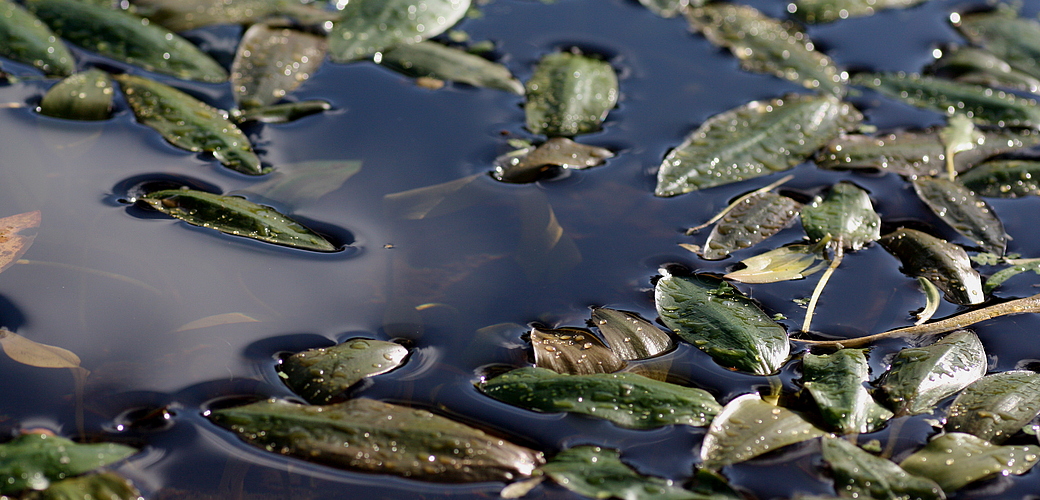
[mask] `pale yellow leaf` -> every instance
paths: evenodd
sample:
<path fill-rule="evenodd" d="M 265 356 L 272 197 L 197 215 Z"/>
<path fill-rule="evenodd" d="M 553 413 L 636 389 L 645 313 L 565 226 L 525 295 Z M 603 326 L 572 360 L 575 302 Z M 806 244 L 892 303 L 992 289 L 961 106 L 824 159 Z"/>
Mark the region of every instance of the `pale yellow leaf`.
<path fill-rule="evenodd" d="M 258 322 L 260 321 L 242 313 L 234 312 L 232 313 L 226 313 L 209 316 L 196 320 L 190 322 L 183 325 L 174 331 L 180 332 L 217 326 L 240 323 Z"/>
<path fill-rule="evenodd" d="M 33 211 L 7 217 L 0 218 L 0 272 L 8 268 L 25 253 L 32 243 L 35 235 L 22 235 L 17 233 L 26 229 L 39 227 L 41 216 L 41 211 Z"/>
<path fill-rule="evenodd" d="M 45 368 L 80 368 L 80 359 L 75 353 L 59 347 L 39 343 L 21 336 L 4 328 L 0 328 L 0 348 L 13 360 L 26 365 Z"/>
<path fill-rule="evenodd" d="M 813 266 L 820 259 L 819 250 L 816 246 L 802 245 L 785 246 L 749 258 L 742 261 L 746 268 L 726 274 L 725 278 L 747 283 L 769 283 L 803 278 L 819 270 L 823 266 Z"/>

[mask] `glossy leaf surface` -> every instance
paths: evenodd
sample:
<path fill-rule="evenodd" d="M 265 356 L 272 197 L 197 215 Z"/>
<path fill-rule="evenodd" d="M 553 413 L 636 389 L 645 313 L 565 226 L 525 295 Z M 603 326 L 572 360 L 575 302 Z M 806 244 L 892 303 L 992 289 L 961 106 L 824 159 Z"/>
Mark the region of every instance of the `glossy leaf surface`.
<path fill-rule="evenodd" d="M 877 10 L 909 7 L 923 2 L 926 0 L 797 0 L 793 3 L 794 9 L 792 14 L 809 23 L 825 23 L 849 18 L 869 16 L 874 14 Z"/>
<path fill-rule="evenodd" d="M 534 74 L 526 84 L 526 98 L 525 111 L 527 129 L 536 134 L 570 137 L 599 130 L 602 122 L 617 102 L 619 96 L 617 76 L 610 64 L 601 60 L 575 53 L 558 52 L 544 56 L 539 62 Z"/>
<path fill-rule="evenodd" d="M 944 293 L 948 301 L 963 305 L 973 305 L 985 301 L 980 274 L 971 266 L 971 262 L 963 248 L 920 231 L 906 228 L 901 228 L 882 237 L 879 241 L 884 248 L 901 261 L 903 273 L 909 276 L 926 278 Z"/>
<path fill-rule="evenodd" d="M 558 169 L 583 169 L 601 165 L 608 159 L 614 156 L 613 152 L 604 148 L 581 144 L 564 137 L 553 137 L 537 147 L 526 147 L 506 154 L 496 158 L 494 175 L 496 179 L 506 182 L 523 183 L 536 181 Z"/>
<path fill-rule="evenodd" d="M 705 259 L 712 260 L 723 259 L 734 251 L 752 246 L 775 234 L 790 225 L 798 214 L 801 204 L 791 198 L 770 192 L 765 192 L 746 199 L 734 208 L 715 225 L 704 244 L 702 255 Z"/>
<path fill-rule="evenodd" d="M 1034 19 L 1019 17 L 1013 7 L 1003 4 L 991 11 L 960 14 L 955 18 L 954 26 L 969 40 L 974 44 L 985 48 L 1015 68 L 1037 78 L 1040 78 L 1040 24 Z"/>
<path fill-rule="evenodd" d="M 772 250 L 740 261 L 745 267 L 724 275 L 724 278 L 745 283 L 770 283 L 804 278 L 820 270 L 823 266 L 817 264 L 823 259 L 821 254 L 822 248 L 815 245 L 791 245 Z"/>
<path fill-rule="evenodd" d="M 914 188 L 919 198 L 926 203 L 931 210 L 959 233 L 980 245 L 987 251 L 999 255 L 1003 255 L 1006 247 L 1008 238 L 1001 221 L 986 202 L 962 184 L 944 178 L 930 177 L 919 177 L 913 180 Z"/>
<path fill-rule="evenodd" d="M 817 428 L 797 414 L 789 410 L 764 401 L 756 394 L 745 394 L 729 402 L 712 422 L 702 442 L 700 457 L 704 467 L 713 469 L 746 461 L 759 455 L 793 444 L 828 434 Z"/>
<path fill-rule="evenodd" d="M 51 87 L 40 102 L 40 113 L 52 117 L 74 120 L 104 120 L 110 117 L 112 111 L 114 95 L 114 88 L 110 77 L 103 71 L 96 68 L 67 77 Z"/>
<path fill-rule="evenodd" d="M 955 399 L 947 411 L 946 429 L 952 432 L 968 433 L 996 444 L 1000 444 L 1019 430 L 1040 413 L 1040 375 L 1035 372 L 1023 370 L 1013 370 L 985 376 L 965 388 Z"/>
<path fill-rule="evenodd" d="M 524 85 L 513 76 L 509 69 L 502 65 L 462 50 L 430 41 L 398 46 L 384 53 L 380 63 L 404 74 L 415 77 L 427 77 L 464 83 L 477 87 L 484 87 L 507 91 L 519 95 L 524 95 Z"/>
<path fill-rule="evenodd" d="M 620 359 L 627 360 L 637 360 L 650 358 L 674 349 L 674 343 L 670 336 L 652 323 L 633 313 L 602 307 L 592 309 L 591 320 L 592 324 L 599 329 L 607 344 Z"/>
<path fill-rule="evenodd" d="M 102 473 L 64 479 L 51 484 L 45 491 L 34 491 L 21 497 L 22 500 L 136 500 L 143 498 L 141 494 L 129 480 L 111 472 Z"/>
<path fill-rule="evenodd" d="M 1040 161 L 1005 159 L 996 159 L 981 164 L 958 176 L 958 181 L 973 191 L 982 196 L 1005 198 L 1014 198 L 1035 195 L 1040 195 Z"/>
<path fill-rule="evenodd" d="M 1 0 L 0 5 L 0 56 L 31 65 L 42 71 L 47 75 L 64 76 L 71 75 L 75 70 L 75 61 L 71 53 L 62 41 L 42 22 L 20 5 L 11 0 Z"/>
<path fill-rule="evenodd" d="M 354 0 L 345 4 L 340 17 L 329 33 L 329 55 L 335 62 L 348 62 L 369 57 L 376 53 L 401 45 L 418 42 L 439 35 L 462 19 L 470 6 L 470 0 Z"/>
<path fill-rule="evenodd" d="M 845 497 L 893 500 L 938 500 L 945 499 L 945 494 L 938 484 L 928 478 L 912 475 L 891 461 L 874 455 L 843 439 L 825 438 L 821 441 L 823 458 L 829 465 L 835 480 L 835 490 Z"/>
<path fill-rule="evenodd" d="M 888 371 L 879 379 L 878 384 L 892 409 L 899 415 L 911 415 L 930 412 L 939 401 L 955 393 L 985 375 L 987 368 L 987 358 L 983 347 L 975 333 L 968 330 L 958 330 L 927 346 L 905 348 L 897 353 Z"/>
<path fill-rule="evenodd" d="M 593 446 L 577 446 L 560 452 L 545 465 L 540 470 L 560 485 L 580 495 L 599 499 L 618 498 L 628 500 L 698 500 L 704 497 L 676 486 L 670 480 L 642 475 L 621 461 L 619 451 Z"/>
<path fill-rule="evenodd" d="M 802 224 L 811 241 L 818 242 L 829 236 L 835 244 L 847 249 L 858 250 L 866 244 L 879 239 L 880 217 L 874 210 L 867 192 L 851 183 L 841 182 L 832 186 L 824 199 L 817 197 L 811 204 L 802 207 L 801 218 Z"/>
<path fill-rule="evenodd" d="M 326 48 L 325 37 L 289 28 L 263 24 L 255 24 L 248 29 L 242 37 L 232 65 L 230 78 L 236 102 L 241 108 L 253 108 L 274 104 L 307 80 L 320 66 L 325 58 Z"/>
<path fill-rule="evenodd" d="M 625 367 L 626 363 L 598 338 L 589 331 L 575 328 L 544 329 L 534 328 L 530 334 L 536 366 L 549 369 L 561 374 L 584 375 L 599 373 L 612 373 Z"/>
<path fill-rule="evenodd" d="M 369 339 L 352 339 L 331 347 L 312 349 L 294 354 L 284 359 L 279 367 L 279 371 L 285 382 L 294 392 L 313 404 L 325 404 L 330 403 L 362 379 L 391 371 L 401 365 L 409 352 L 406 348 L 396 343 Z"/>
<path fill-rule="evenodd" d="M 81 474 L 109 465 L 136 453 L 136 449 L 123 445 L 111 443 L 80 444 L 59 436 L 30 433 L 20 435 L 13 440 L 0 445 L 0 475 L 6 479 L 0 483 L 0 494 L 15 494 L 25 490 L 44 490 L 52 483 L 64 478 Z"/>
<path fill-rule="evenodd" d="M 1024 446 L 998 446 L 969 434 L 952 432 L 939 435 L 933 439 L 922 449 L 909 456 L 900 463 L 901 467 L 909 473 L 931 478 L 947 492 L 953 492 L 970 483 L 998 475 L 1023 474 L 1033 467 L 1040 455 L 1040 447 L 1032 445 Z"/>
<path fill-rule="evenodd" d="M 287 123 L 332 109 L 332 105 L 325 100 L 308 100 L 304 101 L 288 102 L 240 110 L 235 110 L 232 117 L 236 123 L 258 122 L 263 123 Z"/>
<path fill-rule="evenodd" d="M 309 4 L 296 0 L 224 0 L 216 2 L 209 0 L 130 0 L 133 11 L 175 32 L 179 32 L 217 24 L 252 24 L 265 18 L 277 15 L 288 17 L 306 25 L 315 24 L 336 19 L 336 13 L 325 10 L 314 4 Z"/>
<path fill-rule="evenodd" d="M 841 349 L 831 354 L 817 355 L 809 353 L 804 355 L 802 364 L 803 378 L 803 386 L 810 394 L 816 403 L 825 422 L 834 429 L 844 434 L 873 432 L 892 416 L 891 412 L 879 405 L 868 392 L 864 384 L 869 381 L 869 369 L 865 352 L 859 349 Z"/>

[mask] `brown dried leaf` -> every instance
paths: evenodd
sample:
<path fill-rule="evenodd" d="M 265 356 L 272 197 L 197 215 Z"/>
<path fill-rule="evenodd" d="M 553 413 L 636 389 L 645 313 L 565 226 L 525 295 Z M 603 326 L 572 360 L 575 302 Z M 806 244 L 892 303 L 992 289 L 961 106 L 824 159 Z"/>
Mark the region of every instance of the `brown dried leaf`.
<path fill-rule="evenodd" d="M 0 272 L 6 269 L 21 257 L 32 244 L 35 235 L 26 235 L 18 234 L 23 230 L 40 227 L 41 215 L 40 211 L 33 211 L 7 217 L 0 219 Z"/>

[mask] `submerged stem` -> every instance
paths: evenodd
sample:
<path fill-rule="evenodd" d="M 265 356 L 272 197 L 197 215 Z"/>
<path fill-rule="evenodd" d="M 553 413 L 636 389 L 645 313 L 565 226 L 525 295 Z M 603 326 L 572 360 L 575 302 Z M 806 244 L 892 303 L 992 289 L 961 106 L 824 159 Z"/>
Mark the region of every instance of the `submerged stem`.
<path fill-rule="evenodd" d="M 834 271 L 840 264 L 843 257 L 843 249 L 840 240 L 835 250 L 835 255 L 827 269 L 821 277 L 819 282 L 814 290 L 807 308 L 806 315 L 802 326 L 801 331 L 805 332 L 809 331 L 817 302 L 823 290 Z"/>

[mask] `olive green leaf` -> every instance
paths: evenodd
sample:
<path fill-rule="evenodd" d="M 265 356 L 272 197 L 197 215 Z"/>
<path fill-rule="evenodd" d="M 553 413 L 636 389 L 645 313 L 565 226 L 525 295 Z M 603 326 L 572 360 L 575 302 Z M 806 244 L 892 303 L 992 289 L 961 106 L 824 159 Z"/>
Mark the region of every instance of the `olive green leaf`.
<path fill-rule="evenodd" d="M 406 75 L 414 77 L 427 77 L 464 83 L 478 87 L 484 87 L 507 91 L 519 95 L 524 95 L 524 86 L 506 67 L 469 52 L 430 41 L 423 41 L 418 43 L 401 45 L 383 53 L 380 63 Z"/>
<path fill-rule="evenodd" d="M 1024 370 L 1014 370 L 985 376 L 974 382 L 958 395 L 947 411 L 946 427 L 947 431 L 968 433 L 996 444 L 1000 444 L 1019 430 L 1040 413 L 1040 374 Z"/>
<path fill-rule="evenodd" d="M 621 360 L 637 360 L 650 358 L 674 349 L 674 343 L 670 336 L 652 323 L 634 313 L 602 307 L 597 307 L 592 310 L 591 323 L 599 329 L 607 344 Z"/>
<path fill-rule="evenodd" d="M 641 4 L 656 14 L 662 17 L 669 18 L 674 17 L 682 13 L 692 5 L 699 6 L 704 4 L 706 0 L 639 0 Z"/>
<path fill-rule="evenodd" d="M 780 21 L 764 15 L 753 7 L 723 2 L 717 2 L 686 10 L 685 15 L 691 26 L 715 45 L 729 49 L 741 62 L 745 70 L 769 74 L 798 83 L 810 89 L 820 89 L 836 95 L 844 94 L 847 74 L 838 68 L 830 58 L 816 50 L 806 34 L 798 29 L 794 23 Z"/>
<path fill-rule="evenodd" d="M 700 494 L 685 490 L 666 479 L 642 475 L 621 461 L 619 451 L 595 446 L 576 446 L 560 452 L 539 470 L 558 484 L 578 494 L 591 498 L 603 499 L 646 500 L 698 500 L 710 498 Z"/>
<path fill-rule="evenodd" d="M 266 180 L 236 192 L 251 193 L 289 205 L 294 205 L 308 201 L 316 200 L 342 187 L 347 180 L 360 171 L 363 162 L 357 160 L 311 160 L 292 164 L 280 165 L 278 170 L 267 176 Z"/>
<path fill-rule="evenodd" d="M 297 88 L 319 68 L 325 58 L 326 46 L 325 37 L 276 25 L 254 24 L 243 35 L 231 67 L 230 79 L 236 103 L 240 108 L 253 108 L 272 105 Z"/>
<path fill-rule="evenodd" d="M 210 412 L 208 417 L 219 425 L 231 430 L 248 443 L 268 450 L 335 467 L 377 473 L 392 474 L 420 480 L 453 482 L 509 481 L 529 476 L 544 460 L 541 453 L 514 444 L 474 428 L 422 410 L 360 398 L 333 405 L 318 406 L 302 405 L 274 399 Z"/>
<path fill-rule="evenodd" d="M 530 335 L 536 366 L 549 369 L 562 374 L 581 375 L 616 372 L 626 366 L 626 362 L 619 357 L 597 337 L 587 330 L 575 328 L 544 329 L 533 328 Z"/>
<path fill-rule="evenodd" d="M 114 95 L 114 89 L 110 77 L 106 72 L 96 69 L 86 71 L 72 75 L 62 80 L 49 89 L 41 101 L 39 112 L 44 115 L 73 120 L 104 120 L 109 118 L 112 110 Z"/>
<path fill-rule="evenodd" d="M 818 355 L 808 353 L 802 358 L 803 386 L 809 393 L 817 405 L 824 421 L 832 428 L 843 434 L 875 432 L 886 421 L 892 417 L 892 413 L 877 403 L 863 384 L 869 381 L 869 369 L 864 349 L 841 349 L 832 354 Z"/>
<path fill-rule="evenodd" d="M 673 196 L 701 189 L 740 181 L 789 169 L 803 162 L 818 149 L 838 135 L 843 130 L 862 120 L 862 115 L 850 105 L 831 95 L 791 95 L 784 98 L 771 101 L 755 101 L 712 117 L 686 138 L 683 143 L 668 153 L 659 168 L 655 192 L 657 196 Z"/>
<path fill-rule="evenodd" d="M 1040 454 L 1040 447 L 1034 445 L 1022 446 L 998 446 L 970 434 L 951 432 L 934 437 L 925 447 L 904 459 L 899 465 L 909 473 L 933 479 L 945 491 L 951 493 L 972 482 L 999 475 L 1022 475 L 1034 466 Z"/>
<path fill-rule="evenodd" d="M 789 356 L 790 346 L 786 332 L 753 302 L 726 282 L 708 275 L 676 276 L 662 270 L 664 276 L 657 281 L 655 292 L 656 307 L 663 323 L 681 337 L 707 353 L 720 365 L 762 375 L 769 375 L 777 372 Z"/>
<path fill-rule="evenodd" d="M 981 246 L 987 251 L 1002 256 L 1006 248 L 1008 237 L 1001 222 L 988 203 L 962 184 L 943 178 L 921 176 L 913 180 L 913 186 L 919 198 L 938 216 L 958 232 Z"/>
<path fill-rule="evenodd" d="M 990 293 L 1004 282 L 1014 276 L 1024 272 L 1031 271 L 1040 276 L 1040 259 L 1004 259 L 1011 265 L 993 274 L 987 278 L 983 289 L 986 294 Z"/>
<path fill-rule="evenodd" d="M 924 277 L 917 277 L 918 284 L 925 296 L 926 304 L 924 308 L 916 315 L 918 319 L 915 321 L 915 325 L 920 325 L 928 321 L 936 313 L 941 301 L 940 290 L 930 281 Z"/>
<path fill-rule="evenodd" d="M 301 249 L 325 252 L 335 251 L 336 247 L 318 234 L 271 208 L 254 203 L 240 197 L 220 195 L 190 189 L 171 189 L 151 192 L 139 199 L 154 209 L 193 225 L 209 228 L 228 234 Z"/>
<path fill-rule="evenodd" d="M 801 221 L 807 235 L 811 241 L 818 242 L 829 236 L 831 240 L 831 246 L 839 246 L 844 249 L 857 250 L 880 237 L 880 217 L 874 210 L 867 192 L 855 185 L 847 182 L 840 182 L 832 186 L 825 198 L 818 197 L 810 204 L 802 208 Z"/>
<path fill-rule="evenodd" d="M 19 498 L 23 500 L 91 500 L 95 499 L 104 500 L 138 500 L 143 497 L 128 479 L 111 472 L 105 472 L 64 479 L 53 483 L 46 489 L 42 491 L 34 491 Z"/>
<path fill-rule="evenodd" d="M 331 347 L 312 349 L 294 354 L 284 359 L 279 367 L 279 374 L 293 391 L 312 404 L 327 404 L 336 399 L 352 386 L 363 379 L 391 371 L 401 365 L 409 352 L 406 348 L 396 343 L 369 339 L 351 339 Z"/>
<path fill-rule="evenodd" d="M 763 192 L 745 199 L 725 215 L 713 228 L 703 246 L 702 257 L 709 260 L 725 259 L 731 252 L 755 245 L 789 226 L 798 214 L 801 204 L 791 198 L 770 192 Z"/>
<path fill-rule="evenodd" d="M 209 153 L 226 166 L 244 174 L 259 175 L 265 173 L 245 134 L 228 120 L 225 113 L 202 102 L 177 89 L 149 79 L 128 74 L 114 76 L 120 84 L 128 102 L 139 122 L 157 131 L 168 141 L 178 147 L 192 151 Z"/>
<path fill-rule="evenodd" d="M 111 443 L 80 444 L 59 436 L 36 433 L 21 434 L 13 440 L 0 445 L 0 477 L 6 478 L 0 484 L 0 494 L 9 495 L 28 490 L 44 490 L 53 482 L 97 469 L 121 460 L 135 453 L 136 449 L 123 445 Z"/>
<path fill-rule="evenodd" d="M 724 275 L 724 278 L 750 284 L 767 283 L 799 279 L 810 275 L 825 267 L 823 254 L 823 245 L 805 245 L 798 244 L 781 247 L 740 261 L 745 267 Z"/>
<path fill-rule="evenodd" d="M 526 84 L 526 98 L 525 111 L 527 129 L 534 133 L 550 136 L 573 136 L 597 131 L 609 112 L 616 104 L 619 96 L 617 75 L 609 63 L 580 54 L 568 52 L 557 52 L 543 56 L 539 62 L 532 77 Z"/>
<path fill-rule="evenodd" d="M 1036 128 L 1040 127 L 1040 109 L 1035 100 L 1021 97 L 1007 92 L 982 86 L 962 83 L 914 74 L 892 73 L 865 74 L 852 77 L 851 84 L 872 88 L 888 96 L 914 106 L 951 115 L 958 113 L 966 114 L 977 123 L 999 126 L 1015 126 Z"/>
<path fill-rule="evenodd" d="M 942 51 L 942 56 L 926 68 L 926 73 L 934 75 L 949 78 L 962 83 L 973 84 L 989 87 L 1003 87 L 1035 93 L 1040 92 L 1040 79 L 1014 68 L 998 56 L 986 50 L 968 46 L 955 46 Z"/>
<path fill-rule="evenodd" d="M 335 62 L 347 62 L 368 57 L 404 44 L 415 43 L 439 35 L 462 19 L 470 7 L 471 0 L 351 0 L 344 8 L 329 34 L 329 55 Z"/>
<path fill-rule="evenodd" d="M 496 158 L 493 176 L 500 181 L 516 183 L 526 183 L 536 181 L 558 169 L 584 169 L 600 165 L 615 155 L 609 149 L 581 144 L 564 137 L 553 137 L 537 147 L 527 146 Z"/>
<path fill-rule="evenodd" d="M 25 365 L 43 368 L 67 368 L 86 371 L 81 368 L 81 360 L 75 353 L 63 348 L 37 342 L 17 334 L 4 327 L 0 327 L 0 349 L 13 360 Z"/>
<path fill-rule="evenodd" d="M 302 101 L 281 103 L 272 105 L 242 109 L 236 109 L 232 111 L 231 118 L 236 123 L 258 122 L 263 123 L 286 123 L 315 114 L 332 109 L 332 104 L 319 99 Z"/>
<path fill-rule="evenodd" d="M 835 490 L 844 497 L 884 500 L 945 500 L 945 494 L 938 484 L 930 479 L 911 474 L 889 460 L 875 456 L 843 439 L 825 438 L 821 442 L 823 459 L 828 463 L 835 481 Z"/>
<path fill-rule="evenodd" d="M 583 414 L 608 420 L 626 428 L 649 429 L 669 425 L 707 426 L 710 419 L 722 409 L 712 395 L 704 390 L 654 380 L 632 373 L 602 373 L 587 375 L 562 375 L 544 368 L 530 367 L 514 370 L 481 383 L 477 387 L 488 396 L 512 405 L 544 412 L 566 412 Z"/>
<path fill-rule="evenodd" d="M 951 14 L 951 21 L 958 31 L 974 44 L 983 47 L 1005 61 L 1011 66 L 1036 78 L 1040 78 L 1040 24 L 1036 20 L 1019 17 L 1012 7 L 1004 4 L 991 11 L 959 14 Z"/>
<path fill-rule="evenodd" d="M 326 21 L 333 21 L 338 17 L 336 13 L 321 8 L 321 4 L 310 3 L 300 0 L 223 0 L 215 2 L 211 0 L 129 0 L 134 12 L 175 32 L 185 31 L 205 26 L 221 24 L 232 24 L 249 25 L 268 17 L 277 16 L 288 17 L 306 25 L 319 24 Z"/>
<path fill-rule="evenodd" d="M 879 241 L 888 252 L 898 258 L 902 262 L 901 272 L 912 277 L 924 277 L 945 293 L 946 299 L 957 304 L 970 305 L 982 303 L 985 299 L 979 273 L 971 267 L 971 262 L 963 248 L 920 231 L 906 228 L 901 228 L 882 237 Z"/>
<path fill-rule="evenodd" d="M 1002 159 L 995 159 L 978 165 L 959 176 L 957 180 L 968 188 L 981 196 L 1005 198 L 1014 198 L 1040 194 L 1040 161 L 1030 160 Z"/>
<path fill-rule="evenodd" d="M 127 12 L 75 0 L 28 0 L 25 6 L 66 41 L 102 55 L 138 66 L 144 69 L 184 79 L 218 83 L 227 81 L 228 72 L 210 57 L 186 40 L 162 27 Z"/>
<path fill-rule="evenodd" d="M 20 5 L 11 0 L 0 0 L 0 56 L 31 65 L 48 75 L 63 76 L 71 75 L 75 70 L 75 61 L 70 51 L 58 37 L 37 18 Z"/>
<path fill-rule="evenodd" d="M 746 394 L 731 400 L 713 420 L 703 440 L 699 455 L 704 467 L 714 469 L 748 460 L 762 454 L 787 446 L 822 436 L 827 434 L 794 412 L 767 402 L 756 394 Z"/>
<path fill-rule="evenodd" d="M 789 11 L 802 20 L 809 23 L 825 23 L 848 18 L 869 16 L 874 14 L 877 10 L 911 7 L 926 0 L 795 0 Z"/>
<path fill-rule="evenodd" d="M 958 330 L 927 346 L 904 348 L 896 354 L 888 371 L 883 374 L 877 383 L 890 407 L 896 412 L 897 416 L 929 413 L 939 401 L 955 393 L 985 375 L 987 368 L 987 358 L 983 347 L 975 333 L 969 330 Z"/>

